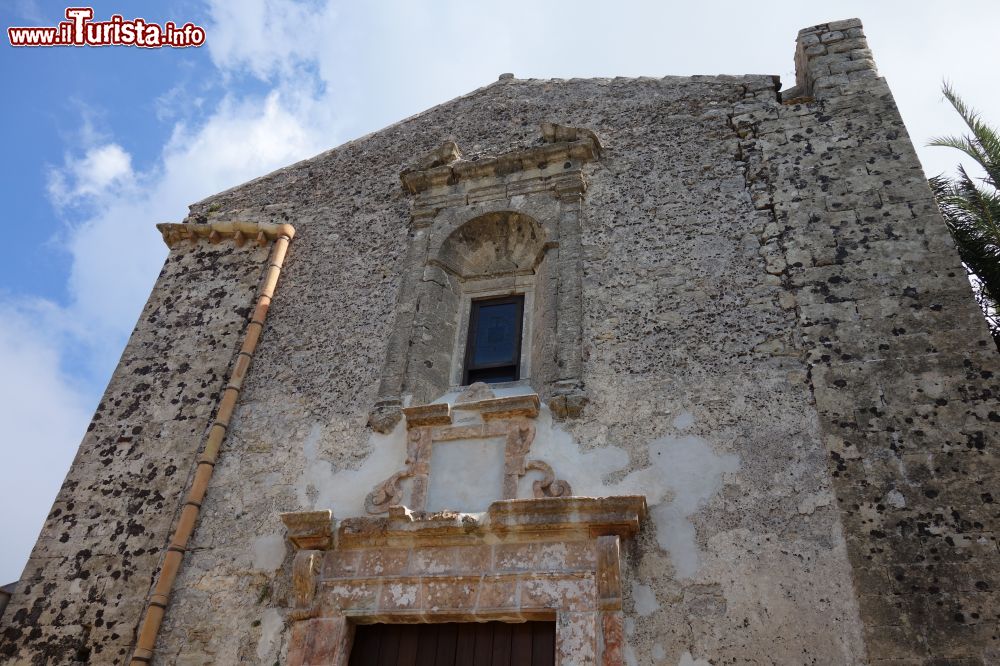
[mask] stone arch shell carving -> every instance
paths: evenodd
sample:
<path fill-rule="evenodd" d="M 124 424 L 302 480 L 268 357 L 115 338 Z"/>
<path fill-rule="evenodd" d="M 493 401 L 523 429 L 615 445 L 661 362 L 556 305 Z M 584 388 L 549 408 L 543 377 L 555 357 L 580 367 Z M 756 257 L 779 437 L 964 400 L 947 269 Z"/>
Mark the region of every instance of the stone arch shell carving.
<path fill-rule="evenodd" d="M 501 211 L 483 214 L 466 222 L 451 232 L 436 251 L 432 251 L 428 263 L 437 265 L 464 280 L 487 277 L 532 273 L 541 262 L 548 247 L 545 241 L 546 231 L 533 218 L 515 211 Z"/>

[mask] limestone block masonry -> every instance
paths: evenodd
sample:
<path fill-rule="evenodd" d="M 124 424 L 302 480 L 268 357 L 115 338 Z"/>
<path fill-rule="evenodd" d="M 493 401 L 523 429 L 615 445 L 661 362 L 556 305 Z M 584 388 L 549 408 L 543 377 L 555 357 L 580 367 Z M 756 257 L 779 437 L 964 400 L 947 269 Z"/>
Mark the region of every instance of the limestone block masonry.
<path fill-rule="evenodd" d="M 356 623 L 556 619 L 559 664 L 781 664 L 980 665 L 1000 663 L 1000 559 L 997 506 L 1000 363 L 885 80 L 879 76 L 859 20 L 807 27 L 795 42 L 796 81 L 786 90 L 770 75 L 499 81 L 355 141 L 196 203 L 183 223 L 160 226 L 170 253 L 0 624 L 0 662 L 14 664 L 344 664 Z M 519 382 L 458 387 L 469 298 L 524 293 L 526 324 Z M 252 312 L 259 294 L 276 279 L 269 255 L 281 242 L 289 248 L 266 322 Z M 468 451 L 496 456 L 497 478 L 477 485 Z M 251 331 L 260 338 L 251 362 L 239 349 Z M 281 241 L 283 225 L 295 225 L 295 242 Z"/>

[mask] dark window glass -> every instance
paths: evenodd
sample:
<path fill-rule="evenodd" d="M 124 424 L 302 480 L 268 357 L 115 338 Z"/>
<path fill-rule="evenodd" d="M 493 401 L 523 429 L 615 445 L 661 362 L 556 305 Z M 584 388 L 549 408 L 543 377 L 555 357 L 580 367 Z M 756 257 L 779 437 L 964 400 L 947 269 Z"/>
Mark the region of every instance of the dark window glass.
<path fill-rule="evenodd" d="M 469 384 L 479 381 L 491 383 L 518 380 L 522 327 L 523 295 L 503 298 L 473 301 L 471 305 L 469 332 L 467 347 L 464 383 Z"/>

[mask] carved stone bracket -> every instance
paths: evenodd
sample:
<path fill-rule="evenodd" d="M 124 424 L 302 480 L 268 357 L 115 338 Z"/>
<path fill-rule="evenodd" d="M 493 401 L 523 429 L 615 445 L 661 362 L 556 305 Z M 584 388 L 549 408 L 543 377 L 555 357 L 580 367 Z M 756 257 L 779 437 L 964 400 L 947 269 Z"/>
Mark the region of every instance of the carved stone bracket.
<path fill-rule="evenodd" d="M 294 597 L 294 604 L 297 609 L 307 608 L 311 606 L 315 596 L 317 579 L 322 567 L 322 552 L 317 550 L 301 550 L 295 554 L 292 566 L 292 585 Z"/>
<path fill-rule="evenodd" d="M 386 434 L 392 431 L 402 417 L 401 402 L 398 398 L 391 398 L 378 401 L 370 412 L 368 422 L 373 430 L 382 434 Z"/>
<path fill-rule="evenodd" d="M 287 529 L 289 539 L 298 549 L 307 549 L 324 550 L 333 546 L 332 535 L 333 516 L 331 509 L 318 511 L 281 513 L 280 517 Z"/>

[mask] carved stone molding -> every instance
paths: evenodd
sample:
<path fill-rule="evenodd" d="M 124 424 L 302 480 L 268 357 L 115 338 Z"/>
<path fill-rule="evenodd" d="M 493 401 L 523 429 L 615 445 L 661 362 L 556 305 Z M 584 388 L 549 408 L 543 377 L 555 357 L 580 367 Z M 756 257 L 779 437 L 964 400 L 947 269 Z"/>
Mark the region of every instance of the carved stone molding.
<path fill-rule="evenodd" d="M 307 608 L 312 605 L 315 595 L 317 578 L 322 568 L 322 552 L 317 550 L 301 550 L 294 555 L 292 567 L 292 586 L 295 608 L 300 609 Z"/>
<path fill-rule="evenodd" d="M 552 467 L 543 461 L 539 460 L 529 460 L 525 462 L 525 471 L 537 470 L 543 473 L 543 479 L 533 481 L 533 492 L 535 498 L 552 497 L 567 497 L 572 495 L 572 489 L 567 481 L 556 479 Z"/>
<path fill-rule="evenodd" d="M 506 500 L 494 502 L 484 514 L 474 515 L 451 511 L 429 513 L 414 511 L 402 506 L 391 507 L 387 516 L 342 519 L 337 529 L 337 548 L 344 549 L 378 547 L 423 547 L 442 543 L 457 544 L 478 542 L 490 535 L 502 535 L 506 538 L 528 538 L 542 526 L 547 536 L 555 540 L 575 540 L 603 536 L 630 538 L 636 534 L 647 512 L 645 496 L 614 496 L 601 498 L 585 497 L 570 497 Z"/>
<path fill-rule="evenodd" d="M 366 497 L 366 510 L 372 514 L 385 513 L 404 502 L 403 481 L 410 480 L 408 508 L 417 511 L 425 511 L 431 466 L 432 445 L 436 442 L 500 438 L 505 438 L 503 475 L 501 492 L 503 499 L 517 499 L 519 480 L 529 471 L 540 471 L 544 478 L 533 482 L 534 497 L 568 497 L 572 492 L 568 482 L 556 479 L 552 466 L 540 460 L 527 460 L 535 434 L 534 419 L 538 416 L 540 404 L 537 394 L 496 397 L 486 384 L 478 383 L 473 385 L 455 401 L 454 407 L 446 402 L 403 408 L 408 431 L 405 467 L 376 486 Z M 454 483 L 475 483 L 475 479 L 455 479 Z M 462 416 L 463 422 L 453 423 L 456 412 Z M 455 506 L 455 510 L 466 508 Z"/>
<path fill-rule="evenodd" d="M 544 123 L 541 128 L 544 143 L 496 156 L 487 156 L 474 160 L 462 160 L 457 144 L 450 141 L 444 143 L 440 148 L 418 161 L 415 166 L 403 170 L 400 177 L 405 188 L 413 195 L 435 188 L 450 188 L 467 181 L 501 178 L 522 171 L 553 169 L 562 169 L 566 161 L 588 162 L 599 158 L 602 147 L 596 135 L 590 130 L 562 126 L 551 123 Z"/>
<path fill-rule="evenodd" d="M 388 516 L 346 519 L 337 528 L 337 548 L 324 552 L 303 550 L 295 554 L 292 573 L 295 608 L 287 614 L 293 628 L 286 664 L 347 664 L 351 649 L 354 625 L 384 621 L 388 623 L 556 620 L 556 663 L 587 663 L 615 666 L 624 664 L 623 601 L 620 542 L 635 535 L 647 511 L 644 497 L 627 497 L 506 500 L 494 503 L 479 517 L 453 512 L 419 513 L 395 506 Z"/>
<path fill-rule="evenodd" d="M 233 240 L 239 247 L 250 241 L 262 247 L 281 236 L 287 236 L 290 240 L 294 235 L 294 228 L 289 224 L 280 224 L 232 221 L 225 222 L 217 221 L 202 224 L 182 223 L 162 223 L 156 225 L 166 245 L 171 248 L 179 242 L 186 240 L 193 244 L 206 240 L 211 243 L 217 243 L 229 239 Z"/>

